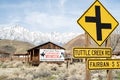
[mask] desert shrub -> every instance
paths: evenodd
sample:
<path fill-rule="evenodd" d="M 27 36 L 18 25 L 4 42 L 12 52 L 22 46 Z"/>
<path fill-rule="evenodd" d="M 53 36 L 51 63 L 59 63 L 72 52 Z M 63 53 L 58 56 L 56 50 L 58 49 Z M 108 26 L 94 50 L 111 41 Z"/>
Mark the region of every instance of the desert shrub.
<path fill-rule="evenodd" d="M 55 75 L 51 75 L 49 78 L 48 76 L 49 80 L 56 80 L 57 76 Z"/>
<path fill-rule="evenodd" d="M 40 77 L 48 77 L 52 75 L 51 69 L 56 66 L 58 65 L 56 65 L 52 66 L 52 64 L 42 63 L 40 65 L 39 63 L 38 69 L 37 67 L 35 74 L 34 72 L 34 76 L 35 78 Z"/>
<path fill-rule="evenodd" d="M 33 66 L 28 63 L 25 63 L 24 62 L 23 67 L 31 68 Z"/>
<path fill-rule="evenodd" d="M 14 63 L 12 64 L 14 68 L 22 67 L 23 65 L 22 61 L 14 61 Z"/>
<path fill-rule="evenodd" d="M 50 70 L 55 71 L 57 71 L 59 67 L 58 64 L 53 64 L 55 63 L 51 64 L 47 64 L 47 66 Z"/>
<path fill-rule="evenodd" d="M 22 72 L 26 74 L 27 75 L 28 74 L 33 75 L 35 73 L 36 69 L 32 68 L 27 68 L 29 69 L 25 68 Z"/>
<path fill-rule="evenodd" d="M 47 77 L 51 76 L 51 71 L 47 70 L 48 69 L 42 69 L 44 70 L 40 70 L 38 73 L 38 71 L 33 74 L 34 78 L 36 78 Z"/>
<path fill-rule="evenodd" d="M 9 64 L 3 63 L 1 66 L 1 68 L 7 68 L 7 65 Z"/>
<path fill-rule="evenodd" d="M 23 65 L 22 61 L 6 61 L 0 66 L 3 68 L 16 68 L 24 66 Z"/>
<path fill-rule="evenodd" d="M 68 80 L 84 80 L 85 72 L 85 65 L 82 63 L 74 63 L 70 65 L 69 64 L 68 73 L 69 75 Z"/>
<path fill-rule="evenodd" d="M 62 73 L 58 74 L 58 76 L 56 80 L 69 80 L 67 79 L 68 77 L 68 73 L 66 72 L 64 73 Z"/>
<path fill-rule="evenodd" d="M 73 63 L 75 64 L 70 65 L 68 70 L 70 75 L 78 74 L 81 75 L 85 72 L 85 69 L 83 68 L 85 68 L 83 64 L 77 63 Z M 79 69 L 79 70 L 78 71 L 78 69 Z"/>
<path fill-rule="evenodd" d="M 78 71 L 75 66 L 72 66 L 69 70 L 70 75 L 72 75 L 76 74 L 77 70 Z"/>
<path fill-rule="evenodd" d="M 77 63 L 69 64 L 68 69 L 66 68 L 66 64 L 64 63 L 60 65 L 56 64 L 40 63 L 40 65 L 38 67 L 34 66 L 29 66 L 28 64 L 24 64 L 20 61 L 7 61 L 3 63 L 2 62 L 1 68 L 2 66 L 7 68 L 4 69 L 6 70 L 2 72 L 6 74 L 8 70 L 9 72 L 10 73 L 11 73 L 12 76 L 11 77 L 9 73 L 8 77 L 7 78 L 3 76 L 0 78 L 4 77 L 2 78 L 5 78 L 5 80 L 84 80 L 85 76 L 85 66 L 86 68 L 85 64 L 81 63 Z M 91 70 L 91 75 L 92 79 L 90 80 L 99 80 L 98 76 L 99 74 L 97 73 L 100 73 L 100 77 L 101 75 L 102 77 L 106 75 L 106 71 L 100 71 L 96 70 L 98 71 L 93 70 L 92 72 Z M 119 73 L 120 73 L 118 70 L 114 72 L 116 73 L 114 74 L 118 74 L 116 75 L 120 76 Z M 1 78 L 0 80 L 2 80 Z M 105 80 L 104 78 L 103 80 Z"/>
<path fill-rule="evenodd" d="M 7 68 L 7 66 L 9 62 L 10 61 L 5 61 L 1 64 L 1 68 Z"/>
<path fill-rule="evenodd" d="M 27 74 L 25 78 L 27 79 L 25 80 L 33 80 L 34 78 L 35 77 L 31 74 Z"/>
<path fill-rule="evenodd" d="M 4 75 L 0 75 L 0 80 L 6 80 L 8 76 Z"/>
<path fill-rule="evenodd" d="M 8 80 L 27 80 L 25 78 L 13 77 L 14 78 L 5 79 Z"/>
<path fill-rule="evenodd" d="M 66 67 L 59 67 L 57 73 L 66 73 L 67 71 Z"/>
<path fill-rule="evenodd" d="M 39 69 L 43 69 L 46 68 L 46 70 L 48 66 L 46 65 L 49 65 L 45 62 L 41 63 L 40 63 L 38 67 Z"/>
<path fill-rule="evenodd" d="M 3 63 L 4 62 L 0 61 L 0 69 L 1 67 Z"/>
<path fill-rule="evenodd" d="M 59 65 L 59 67 L 63 67 L 66 68 L 66 64 L 65 63 L 61 63 L 63 64 Z"/>
<path fill-rule="evenodd" d="M 56 80 L 56 77 L 52 76 L 47 77 L 38 78 L 32 79 L 35 80 Z"/>
<path fill-rule="evenodd" d="M 73 75 L 72 75 L 68 77 L 68 80 L 85 80 L 81 78 L 80 75 L 75 75 L 77 74 Z"/>
<path fill-rule="evenodd" d="M 116 78 L 119 80 L 120 80 L 120 70 L 119 72 L 117 71 L 116 70 L 117 76 Z"/>
<path fill-rule="evenodd" d="M 20 74 L 19 72 L 14 72 L 13 75 L 18 77 Z"/>
<path fill-rule="evenodd" d="M 37 80 L 56 80 L 56 79 L 57 76 L 55 76 L 59 74 L 58 70 L 59 72 L 59 65 L 57 64 L 51 63 L 53 64 L 48 63 L 50 64 L 46 63 L 40 63 L 38 67 L 34 73 L 33 76 L 34 74 L 34 79 Z"/>
<path fill-rule="evenodd" d="M 2 67 L 2 68 L 6 68 L 11 65 L 11 61 L 10 61 L 6 60 L 8 61 L 4 61 Z"/>
<path fill-rule="evenodd" d="M 91 70 L 91 78 L 94 80 L 106 80 L 107 76 L 106 70 Z"/>

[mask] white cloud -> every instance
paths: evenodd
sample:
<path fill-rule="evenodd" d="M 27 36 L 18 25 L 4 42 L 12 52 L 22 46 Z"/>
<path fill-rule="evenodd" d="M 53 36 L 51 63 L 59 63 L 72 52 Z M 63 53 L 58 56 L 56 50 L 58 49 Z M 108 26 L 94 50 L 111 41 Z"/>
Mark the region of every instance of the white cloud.
<path fill-rule="evenodd" d="M 64 5 L 67 0 L 60 0 L 60 6 L 63 7 L 64 7 Z"/>
<path fill-rule="evenodd" d="M 25 21 L 26 23 L 31 25 L 34 26 L 45 28 L 50 29 L 54 29 L 57 28 L 55 29 L 62 27 L 68 27 L 72 26 L 70 27 L 74 26 L 74 21 L 72 20 L 75 20 L 71 17 L 60 15 L 52 15 L 45 13 L 35 12 L 33 12 L 31 13 L 27 15 L 26 14 Z"/>
<path fill-rule="evenodd" d="M 9 23 L 17 24 L 18 23 L 22 21 L 21 18 L 22 17 L 14 16 L 9 16 L 9 21 L 10 19 Z"/>
<path fill-rule="evenodd" d="M 13 8 L 17 9 L 29 7 L 33 4 L 30 2 L 22 2 L 24 3 L 14 4 L 16 3 L 9 4 L 11 3 L 2 4 L 1 3 L 0 8 L 9 9 L 7 8 L 15 9 Z"/>

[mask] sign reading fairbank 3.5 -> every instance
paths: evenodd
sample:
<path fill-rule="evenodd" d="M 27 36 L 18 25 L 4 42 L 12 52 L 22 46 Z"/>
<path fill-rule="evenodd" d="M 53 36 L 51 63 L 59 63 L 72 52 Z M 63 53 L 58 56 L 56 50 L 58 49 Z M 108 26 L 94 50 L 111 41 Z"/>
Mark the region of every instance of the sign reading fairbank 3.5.
<path fill-rule="evenodd" d="M 107 10 L 98 0 L 96 0 L 90 7 L 77 21 L 78 24 L 85 30 L 98 45 L 101 46 L 103 43 L 109 36 L 114 30 L 118 25 L 118 22 L 117 21 Z"/>

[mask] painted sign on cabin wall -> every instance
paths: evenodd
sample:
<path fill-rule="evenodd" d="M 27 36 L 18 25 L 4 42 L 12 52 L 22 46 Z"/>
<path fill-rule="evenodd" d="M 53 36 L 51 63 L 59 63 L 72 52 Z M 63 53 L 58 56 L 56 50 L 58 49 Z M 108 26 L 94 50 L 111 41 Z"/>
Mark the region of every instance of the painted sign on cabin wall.
<path fill-rule="evenodd" d="M 62 49 L 40 49 L 40 59 L 38 60 L 43 61 L 64 61 L 64 52 L 66 52 Z"/>

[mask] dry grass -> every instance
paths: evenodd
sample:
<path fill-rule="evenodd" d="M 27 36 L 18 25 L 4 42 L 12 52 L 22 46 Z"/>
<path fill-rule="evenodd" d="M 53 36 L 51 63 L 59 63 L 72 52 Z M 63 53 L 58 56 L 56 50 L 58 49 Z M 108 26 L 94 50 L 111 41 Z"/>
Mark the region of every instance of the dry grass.
<path fill-rule="evenodd" d="M 8 61 L 4 62 L 0 62 L 0 80 L 85 80 L 85 64 L 83 63 L 79 63 L 69 64 L 68 69 L 66 68 L 66 64 L 64 63 L 60 65 L 54 64 L 41 63 L 38 67 L 30 66 L 30 65 L 26 63 L 27 64 L 24 64 L 20 61 Z M 91 72 L 91 76 L 92 80 L 106 80 L 106 71 L 104 70 L 94 70 L 92 71 Z M 120 74 L 120 70 L 115 70 L 113 71 L 113 75 L 114 79 L 112 80 L 120 80 L 119 78 Z"/>

